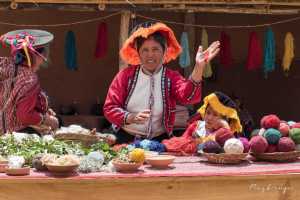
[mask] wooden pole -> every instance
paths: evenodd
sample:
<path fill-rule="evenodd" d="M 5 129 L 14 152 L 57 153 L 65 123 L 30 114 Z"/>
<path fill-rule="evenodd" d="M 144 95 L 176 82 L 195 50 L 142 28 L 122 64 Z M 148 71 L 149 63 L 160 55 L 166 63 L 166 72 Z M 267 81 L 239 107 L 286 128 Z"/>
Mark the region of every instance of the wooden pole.
<path fill-rule="evenodd" d="M 190 52 L 191 64 L 190 66 L 185 68 L 184 71 L 184 73 L 185 77 L 189 77 L 194 67 L 195 63 L 194 61 L 195 55 L 196 46 L 195 42 L 196 36 L 196 32 L 195 27 L 189 26 L 184 26 L 184 31 L 187 32 L 189 41 L 189 48 Z M 192 12 L 191 14 L 190 12 L 185 14 L 185 24 L 195 24 L 195 13 Z"/>
<path fill-rule="evenodd" d="M 129 30 L 129 26 L 131 13 L 130 11 L 125 11 L 121 14 L 120 29 L 120 35 L 119 44 L 119 48 L 120 50 L 122 46 L 125 41 L 128 37 Z M 119 70 L 120 70 L 126 67 L 127 65 L 120 57 L 119 59 Z"/>

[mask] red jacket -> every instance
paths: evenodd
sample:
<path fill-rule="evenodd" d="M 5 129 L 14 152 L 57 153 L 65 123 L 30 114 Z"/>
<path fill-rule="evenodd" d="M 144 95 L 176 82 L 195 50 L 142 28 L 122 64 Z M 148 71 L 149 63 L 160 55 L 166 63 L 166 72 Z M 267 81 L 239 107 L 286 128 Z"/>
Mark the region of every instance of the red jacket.
<path fill-rule="evenodd" d="M 201 99 L 201 83 L 196 83 L 190 79 L 186 79 L 181 76 L 178 72 L 171 70 L 165 67 L 163 67 L 161 87 L 162 88 L 163 108 L 163 122 L 166 132 L 171 135 L 175 119 L 175 110 L 176 102 L 180 102 L 182 104 L 192 104 L 199 103 Z M 127 110 L 127 105 L 130 98 L 132 94 L 136 84 L 139 72 L 140 66 L 131 66 L 124 69 L 118 73 L 112 82 L 109 89 L 104 106 L 104 114 L 107 119 L 118 128 L 124 125 L 126 118 L 129 113 Z"/>

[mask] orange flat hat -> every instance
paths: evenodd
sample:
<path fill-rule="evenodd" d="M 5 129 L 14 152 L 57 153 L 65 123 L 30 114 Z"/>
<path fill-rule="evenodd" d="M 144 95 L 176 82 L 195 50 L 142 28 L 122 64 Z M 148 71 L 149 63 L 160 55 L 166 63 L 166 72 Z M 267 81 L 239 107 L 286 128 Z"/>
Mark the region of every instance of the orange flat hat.
<path fill-rule="evenodd" d="M 166 25 L 162 23 L 156 23 L 146 28 L 145 27 L 141 27 L 131 34 L 131 36 L 127 39 L 123 45 L 123 46 L 120 51 L 120 55 L 123 60 L 127 63 L 133 65 L 137 65 L 141 64 L 138 52 L 135 46 L 135 42 L 136 38 L 140 37 L 147 38 L 152 34 L 156 32 L 160 32 L 166 39 L 167 43 L 167 46 L 165 56 L 164 63 L 167 63 L 177 58 L 177 57 L 181 52 L 181 48 L 172 30 Z"/>

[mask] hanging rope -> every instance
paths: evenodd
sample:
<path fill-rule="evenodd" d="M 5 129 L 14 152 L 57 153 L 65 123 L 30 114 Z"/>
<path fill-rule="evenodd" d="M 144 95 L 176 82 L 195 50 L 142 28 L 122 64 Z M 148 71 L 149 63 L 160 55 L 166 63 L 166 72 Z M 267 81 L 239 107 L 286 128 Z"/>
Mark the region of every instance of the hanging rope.
<path fill-rule="evenodd" d="M 69 26 L 73 25 L 84 24 L 99 21 L 110 18 L 111 17 L 118 15 L 122 13 L 122 11 L 119 11 L 103 17 L 100 17 L 84 20 L 68 23 L 52 24 L 18 24 L 6 22 L 1 22 L 0 20 L 0 25 L 18 26 L 27 27 L 56 27 Z"/>
<path fill-rule="evenodd" d="M 229 29 L 233 29 L 248 28 L 267 27 L 273 25 L 282 24 L 291 22 L 295 21 L 300 20 L 300 16 L 284 20 L 276 21 L 277 22 L 268 23 L 253 25 L 237 25 L 239 26 L 231 25 L 210 25 L 192 24 L 184 23 L 172 21 L 157 19 L 158 18 L 153 18 L 138 14 L 136 14 L 136 16 L 141 18 L 153 21 L 158 21 L 170 24 L 180 25 L 185 26 L 195 27 L 202 28 L 216 28 L 225 29 L 223 28 Z"/>
<path fill-rule="evenodd" d="M 266 27 L 274 25 L 283 24 L 300 20 L 300 16 L 291 18 L 289 19 L 282 20 L 269 23 L 258 24 L 254 25 L 214 25 L 196 24 L 192 24 L 184 23 L 173 21 L 159 19 L 146 16 L 139 14 L 135 14 L 135 17 L 139 17 L 143 19 L 154 21 L 158 21 L 170 24 L 185 26 L 200 28 L 204 28 L 229 29 L 253 28 Z M 109 15 L 85 20 L 77 21 L 69 23 L 51 24 L 19 24 L 7 22 L 0 21 L 0 25 L 16 26 L 27 27 L 59 27 L 83 24 L 100 21 L 120 14 L 124 11 L 119 11 Z"/>

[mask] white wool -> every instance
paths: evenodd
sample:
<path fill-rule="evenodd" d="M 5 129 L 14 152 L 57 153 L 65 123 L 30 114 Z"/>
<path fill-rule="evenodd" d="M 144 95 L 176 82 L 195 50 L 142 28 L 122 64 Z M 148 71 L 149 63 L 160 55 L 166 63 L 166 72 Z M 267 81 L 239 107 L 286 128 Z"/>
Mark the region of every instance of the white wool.
<path fill-rule="evenodd" d="M 235 138 L 231 138 L 226 141 L 224 145 L 224 149 L 225 153 L 230 153 L 234 154 L 239 153 L 243 153 L 244 149 L 243 143 L 238 139 Z"/>

